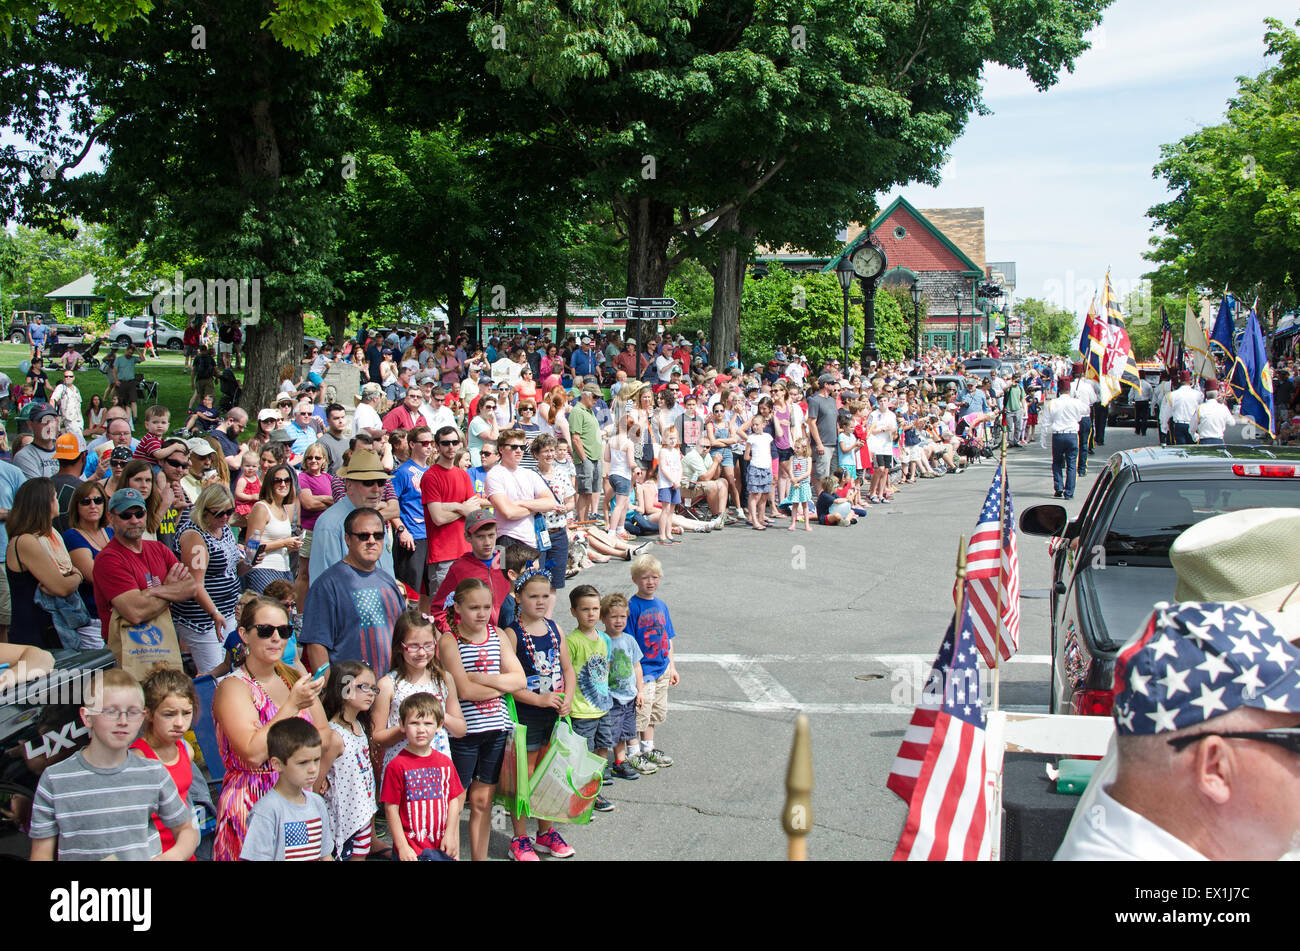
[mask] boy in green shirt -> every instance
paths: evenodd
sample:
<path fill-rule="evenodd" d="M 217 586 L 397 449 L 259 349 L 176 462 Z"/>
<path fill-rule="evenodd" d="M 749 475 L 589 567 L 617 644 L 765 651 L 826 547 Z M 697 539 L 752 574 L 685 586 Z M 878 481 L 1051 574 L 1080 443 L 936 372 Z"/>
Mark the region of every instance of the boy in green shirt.
<path fill-rule="evenodd" d="M 607 759 L 613 744 L 610 739 L 610 721 L 606 715 L 612 706 L 608 683 L 609 675 L 609 656 L 607 640 L 596 628 L 600 618 L 600 594 L 592 585 L 579 585 L 570 592 L 571 612 L 578 624 L 578 628 L 565 639 L 577 682 L 572 701 L 571 717 L 574 731 L 586 739 L 589 750 Z M 608 812 L 615 806 L 598 793 L 593 806 L 597 811 Z M 612 779 L 606 778 L 605 783 L 612 784 Z"/>

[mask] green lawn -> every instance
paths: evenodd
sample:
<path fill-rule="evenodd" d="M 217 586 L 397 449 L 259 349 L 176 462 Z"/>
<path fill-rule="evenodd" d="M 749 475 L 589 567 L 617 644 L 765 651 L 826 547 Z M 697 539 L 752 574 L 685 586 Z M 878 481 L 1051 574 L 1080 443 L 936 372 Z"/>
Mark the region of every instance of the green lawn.
<path fill-rule="evenodd" d="M 185 366 L 183 354 L 164 351 L 158 359 L 150 359 L 138 366 L 137 376 L 158 381 L 159 402 L 171 410 L 170 429 L 177 429 L 184 425 L 187 418 L 185 411 L 192 394 L 189 373 Z M 19 363 L 29 358 L 30 349 L 27 345 L 0 344 L 0 369 L 16 384 L 22 384 L 25 375 L 18 370 Z M 77 371 L 77 384 L 83 398 L 83 414 L 89 406 L 91 394 L 97 393 L 103 398 L 107 384 L 107 377 L 96 368 L 84 366 Z M 62 370 L 55 359 L 47 361 L 46 372 L 50 380 L 50 392 L 61 380 Z M 142 415 L 146 405 L 142 403 L 137 407 Z"/>

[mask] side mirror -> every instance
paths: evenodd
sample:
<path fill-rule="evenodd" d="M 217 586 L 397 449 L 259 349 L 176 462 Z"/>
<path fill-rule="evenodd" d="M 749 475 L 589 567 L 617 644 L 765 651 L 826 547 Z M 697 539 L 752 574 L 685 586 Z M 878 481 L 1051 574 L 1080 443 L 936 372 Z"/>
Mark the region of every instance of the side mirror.
<path fill-rule="evenodd" d="M 1063 506 L 1055 504 L 1040 504 L 1022 511 L 1019 521 L 1020 530 L 1024 533 L 1051 537 L 1061 534 L 1069 520 L 1067 512 Z"/>

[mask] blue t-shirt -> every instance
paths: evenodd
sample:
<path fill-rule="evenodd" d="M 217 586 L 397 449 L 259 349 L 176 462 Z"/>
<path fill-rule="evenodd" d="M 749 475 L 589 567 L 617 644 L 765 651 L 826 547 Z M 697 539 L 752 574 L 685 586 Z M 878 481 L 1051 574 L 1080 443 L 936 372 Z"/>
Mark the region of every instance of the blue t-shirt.
<path fill-rule="evenodd" d="M 342 560 L 332 565 L 309 586 L 304 608 L 303 629 L 298 641 L 302 644 L 318 644 L 327 648 L 331 663 L 341 660 L 361 660 L 374 669 L 383 669 L 391 661 L 392 631 L 397 620 L 406 607 L 404 589 L 390 574 L 379 568 L 365 573 Z"/>
<path fill-rule="evenodd" d="M 7 461 L 0 461 L 0 508 L 11 509 L 14 496 L 19 487 L 27 481 L 27 477 L 18 467 Z M 0 520 L 0 559 L 6 555 L 8 542 L 7 523 Z"/>
<path fill-rule="evenodd" d="M 635 670 L 634 665 L 641 663 L 643 654 L 635 639 L 625 631 L 617 636 L 605 634 L 609 649 L 609 690 L 612 698 L 622 704 L 636 699 L 637 694 Z"/>
<path fill-rule="evenodd" d="M 28 331 L 33 346 L 40 347 L 44 345 L 48 332 L 48 328 L 42 324 L 34 324 L 28 326 Z"/>
<path fill-rule="evenodd" d="M 321 513 L 313 529 L 312 546 L 312 558 L 309 562 L 309 584 L 313 586 L 329 567 L 343 560 L 347 553 L 343 527 L 345 519 L 357 506 L 345 495 Z M 392 547 L 394 540 L 388 532 L 380 557 L 379 568 L 395 577 Z"/>
<path fill-rule="evenodd" d="M 418 466 L 409 459 L 399 465 L 394 472 L 392 479 L 393 488 L 398 497 L 400 514 L 402 522 L 415 540 L 426 539 L 426 529 L 424 511 L 421 499 L 420 481 L 427 468 Z"/>
<path fill-rule="evenodd" d="M 468 474 L 472 483 L 475 494 L 481 497 L 485 497 L 486 470 L 481 466 L 471 466 L 468 470 Z"/>
<path fill-rule="evenodd" d="M 629 601 L 629 617 L 627 630 L 643 653 L 642 666 L 643 678 L 648 681 L 658 679 L 668 668 L 670 644 L 675 635 L 667 604 L 660 599 L 647 600 L 634 595 Z"/>

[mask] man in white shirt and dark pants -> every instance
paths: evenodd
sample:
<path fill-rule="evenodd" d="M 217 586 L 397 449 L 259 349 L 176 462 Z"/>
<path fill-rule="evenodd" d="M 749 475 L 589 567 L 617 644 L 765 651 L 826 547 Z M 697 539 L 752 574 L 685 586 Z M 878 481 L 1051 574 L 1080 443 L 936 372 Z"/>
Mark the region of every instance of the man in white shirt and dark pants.
<path fill-rule="evenodd" d="M 1187 445 L 1192 443 L 1191 428 L 1196 411 L 1204 398 L 1200 390 L 1191 385 L 1191 374 L 1183 370 L 1179 375 L 1180 386 L 1172 392 L 1162 406 L 1162 423 L 1167 420 L 1171 443 L 1177 445 Z"/>
<path fill-rule="evenodd" d="M 1078 448 L 1077 470 L 1078 476 L 1085 476 L 1087 472 L 1087 458 L 1092 453 L 1093 421 L 1093 409 L 1100 399 L 1100 393 L 1095 383 L 1084 378 L 1084 364 L 1075 364 L 1073 382 L 1069 389 L 1069 393 L 1085 405 L 1086 413 L 1079 423 L 1078 430 L 1079 443 Z"/>
<path fill-rule="evenodd" d="M 1090 419 L 1088 405 L 1074 395 L 1072 389 L 1048 402 L 1040 419 L 1043 440 L 1051 439 L 1054 497 L 1072 499 L 1075 491 L 1077 458 L 1084 452 L 1080 439 L 1082 423 Z"/>
<path fill-rule="evenodd" d="M 1196 409 L 1192 428 L 1195 441 L 1201 445 L 1214 444 L 1221 445 L 1225 443 L 1224 437 L 1228 426 L 1232 423 L 1232 412 L 1218 400 L 1217 384 L 1210 384 L 1206 392 L 1205 401 Z"/>
<path fill-rule="evenodd" d="M 1149 421 L 1153 387 L 1148 377 L 1142 376 L 1134 404 L 1135 408 L 1135 436 L 1145 436 Z"/>

